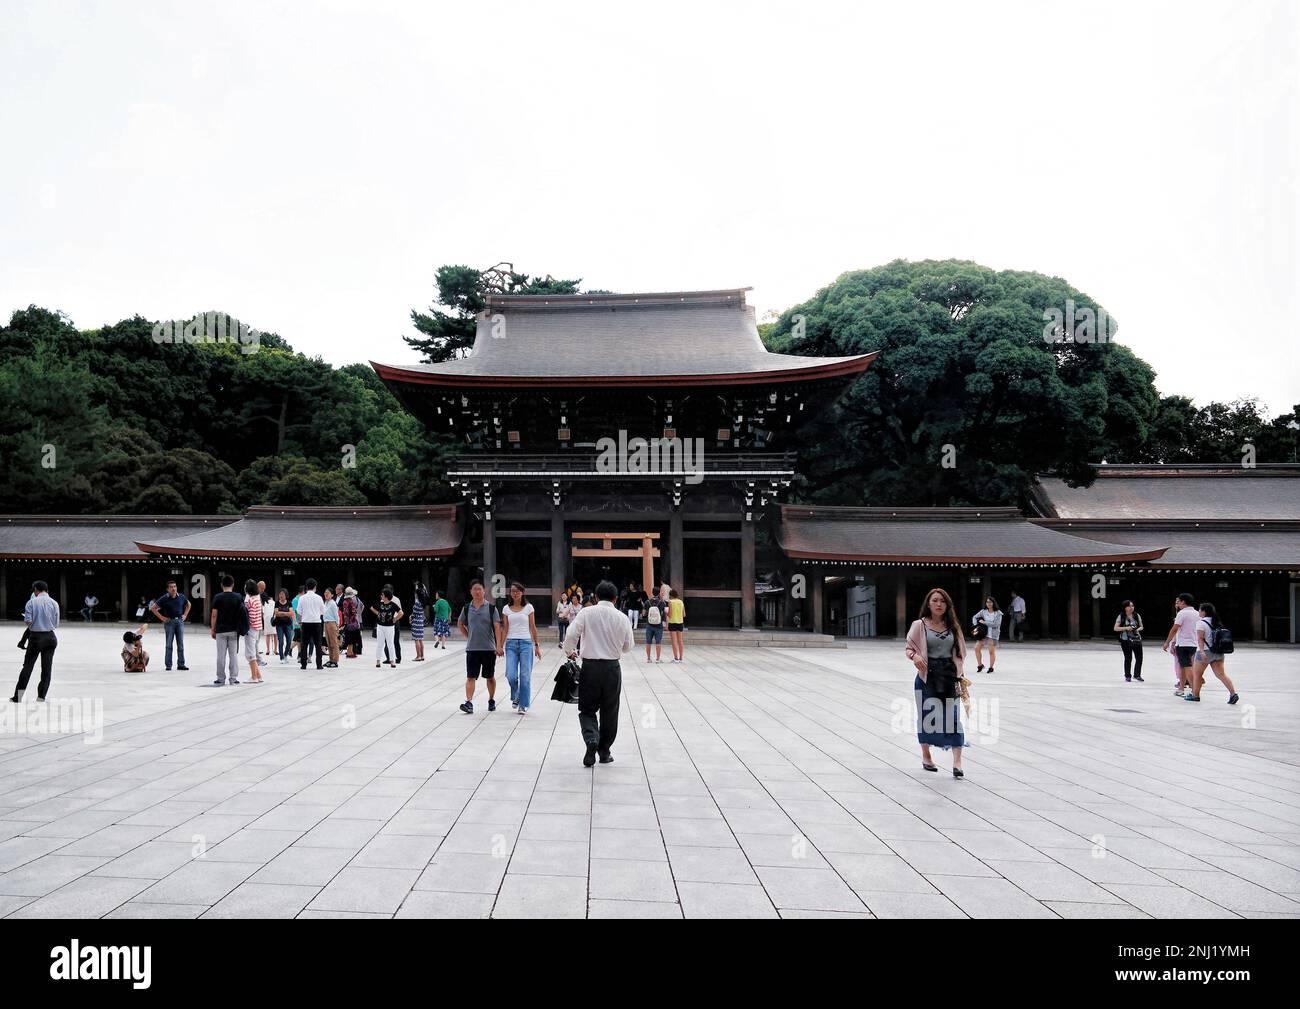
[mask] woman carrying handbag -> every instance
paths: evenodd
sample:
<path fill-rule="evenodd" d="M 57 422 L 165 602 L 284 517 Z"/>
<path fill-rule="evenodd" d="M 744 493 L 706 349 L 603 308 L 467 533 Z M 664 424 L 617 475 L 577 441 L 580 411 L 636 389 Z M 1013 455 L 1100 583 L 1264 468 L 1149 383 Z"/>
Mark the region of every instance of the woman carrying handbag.
<path fill-rule="evenodd" d="M 953 778 L 965 777 L 961 765 L 962 750 L 966 743 L 960 712 L 966 650 L 964 636 L 954 615 L 951 599 L 944 590 L 936 588 L 927 593 L 919 618 L 911 625 L 907 635 L 905 653 L 916 669 L 914 688 L 918 714 L 918 740 L 920 744 L 924 770 L 938 772 L 931 758 L 930 746 L 937 745 L 953 751 Z"/>

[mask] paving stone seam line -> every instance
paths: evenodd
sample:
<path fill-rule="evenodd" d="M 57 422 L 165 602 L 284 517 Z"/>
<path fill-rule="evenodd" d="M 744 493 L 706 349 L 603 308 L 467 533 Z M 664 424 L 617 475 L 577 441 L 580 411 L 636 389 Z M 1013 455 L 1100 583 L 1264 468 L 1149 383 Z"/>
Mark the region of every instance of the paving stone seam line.
<path fill-rule="evenodd" d="M 1085 876 L 1079 872 L 1075 870 L 1073 866 L 1067 865 L 1067 863 L 1061 861 L 1052 855 L 1053 854 L 1042 848 L 1038 845 L 1032 844 L 1029 846 L 1041 854 L 1049 859 L 1049 861 L 1061 867 L 1071 874 L 1078 876 L 1080 882 L 1093 885 L 1093 887 L 1098 887 L 1106 890 L 1106 892 L 1110 893 L 1114 896 L 1119 898 L 1123 905 L 1128 906 L 1132 906 L 1120 895 L 1119 895 L 1103 884 L 1097 883 L 1096 880 L 1090 880 Z M 976 860 L 984 863 L 985 867 L 990 870 L 997 873 L 997 878 L 1005 879 L 1019 889 L 1023 891 L 1023 887 L 1019 887 L 1019 884 L 1015 883 L 1014 880 L 1009 879 L 1008 876 L 997 870 L 995 866 L 989 866 L 986 859 L 982 858 L 967 850 L 967 854 L 970 854 L 970 856 L 976 858 Z M 905 853 L 900 850 L 900 846 L 896 845 L 891 840 L 881 837 L 881 841 L 895 852 L 902 858 L 907 861 Z M 1029 898 L 1038 902 L 1054 914 L 1056 914 L 1056 909 L 1050 908 L 1048 901 L 1043 898 L 1035 897 L 1030 893 L 1024 891 Z M 977 811 L 973 810 L 967 809 L 967 813 L 969 813 L 975 817 L 980 819 L 984 819 L 984 822 L 991 824 L 991 826 L 996 828 L 996 824 L 994 824 Z M 923 822 L 929 822 L 924 817 L 923 813 L 917 813 L 917 811 L 907 809 L 907 806 L 902 806 L 906 810 L 913 815 L 918 818 L 923 820 Z M 945 833 L 944 828 L 936 824 L 931 823 L 930 826 L 934 828 L 941 833 Z M 931 789 L 931 791 L 936 791 L 936 787 L 927 784 L 926 787 Z M 1127 862 L 1127 860 L 1121 856 L 1114 856 L 1123 862 Z M 845 739 L 846 742 L 849 742 L 849 745 L 857 745 L 851 740 Z M 931 874 L 925 874 L 927 879 L 930 879 L 930 876 L 935 875 L 932 871 Z M 1001 828 L 998 828 L 998 832 L 1004 833 L 1005 836 L 1006 831 L 1002 831 Z M 1098 901 L 1075 901 L 1078 902 L 1100 902 Z M 863 824 L 863 826 L 866 826 L 868 831 L 871 827 L 866 825 L 868 824 Z M 954 842 L 950 836 L 948 840 Z M 956 798 L 951 801 L 957 802 Z M 841 736 L 841 740 L 845 738 Z M 902 770 L 899 767 L 898 770 Z M 876 833 L 873 830 L 872 833 Z M 1135 866 L 1137 867 L 1142 868 L 1139 866 Z M 936 874 L 939 875 L 944 875 L 942 874 Z M 966 850 L 964 847 L 963 850 Z"/>
<path fill-rule="evenodd" d="M 1127 906 L 1133 906 L 1119 894 L 1114 891 L 1111 886 L 1091 880 L 1089 880 L 1085 877 L 1078 873 L 1070 866 L 1066 864 L 1061 862 L 1052 855 L 1049 851 L 1045 851 L 1041 848 L 1035 845 L 1031 845 L 1034 849 L 1038 851 L 1042 854 L 1046 856 L 1054 863 L 1062 866 L 1068 871 L 1073 872 L 1080 877 L 1080 879 L 1093 884 L 1102 888 L 1113 894 L 1121 900 Z M 1248 879 L 1244 877 L 1237 876 L 1232 873 L 1228 873 L 1229 875 L 1233 875 L 1237 878 L 1241 879 L 1247 883 L 1253 884 L 1253 881 Z M 881 838 L 882 841 L 893 850 L 898 851 L 887 839 Z M 1030 899 L 1038 900 L 1039 903 L 1046 906 L 1046 902 L 1037 898 L 1033 898 L 1032 895 L 1026 894 L 1032 898 Z M 1237 916 L 1233 912 L 1226 908 L 1222 908 L 1226 913 L 1235 917 Z M 1288 899 L 1285 894 L 1278 893 L 1275 891 L 1269 891 L 1276 894 L 1276 895 L 1285 899 Z M 1113 857 L 1119 858 L 1121 861 L 1128 862 L 1129 860 L 1123 858 L 1123 856 L 1116 855 Z M 917 816 L 922 819 L 925 818 L 919 814 L 913 812 L 909 810 L 907 811 L 912 813 L 912 815 Z M 974 815 L 978 816 L 982 819 L 986 819 L 978 813 L 971 811 L 973 816 Z M 986 867 L 992 871 L 997 872 L 995 868 L 986 864 Z M 1160 843 L 1158 838 L 1148 838 L 1148 839 L 1153 841 L 1156 843 Z M 1178 887 L 1177 883 L 1171 880 L 1170 883 L 1171 886 Z M 845 739 L 845 741 L 851 745 L 856 745 L 851 740 Z M 1005 879 L 1007 878 L 1000 873 L 998 873 L 998 877 Z M 1140 866 L 1136 866 L 1136 863 L 1129 863 L 1134 865 L 1138 868 L 1145 868 Z M 942 828 L 934 827 L 942 833 Z M 1017 885 L 1011 880 L 1007 880 L 1014 885 Z M 1086 810 L 1080 809 L 1080 812 L 1087 812 Z M 1052 910 L 1054 914 L 1056 912 L 1049 907 L 1048 910 Z M 1081 837 L 1085 837 L 1085 835 L 1077 835 Z M 1048 822 L 1054 822 L 1049 819 L 1048 818 Z M 979 859 L 980 861 L 984 861 L 983 859 Z M 1187 888 L 1179 888 L 1184 890 Z M 784 705 L 781 709 L 784 710 Z M 1061 800 L 1064 801 L 1071 801 L 1069 800 Z M 900 854 L 900 857 L 905 857 Z M 1227 871 L 1225 870 L 1217 870 L 1220 871 Z M 936 825 L 931 824 L 932 827 Z M 1194 893 L 1196 891 L 1189 891 Z M 1208 900 L 1208 898 L 1201 898 Z M 1113 884 L 1116 885 L 1122 885 L 1120 884 Z M 840 738 L 846 738 L 841 736 Z M 853 773 L 850 769 L 850 773 Z M 992 822 L 986 820 L 986 822 Z M 979 857 L 971 855 L 973 857 Z M 1211 903 L 1214 901 L 1208 901 Z M 869 826 L 867 829 L 870 830 Z M 874 834 L 874 830 L 872 833 Z M 1196 896 L 1200 896 L 1199 894 Z M 1137 910 L 1141 910 L 1140 908 Z M 835 734 L 839 735 L 838 733 Z M 1002 832 L 1005 833 L 1005 831 Z"/>
<path fill-rule="evenodd" d="M 763 790 L 791 820 L 798 828 L 798 822 L 781 805 L 779 799 L 776 798 L 757 775 L 753 775 L 753 771 L 745 760 L 735 749 L 731 742 L 709 721 L 707 716 L 703 713 L 697 704 L 687 696 L 673 680 L 671 668 L 662 671 L 665 677 L 683 696 L 691 706 L 699 717 L 705 721 L 710 727 L 719 740 L 721 740 L 739 764 L 742 767 L 753 776 Z M 870 909 L 866 903 L 848 883 L 843 877 L 839 870 L 835 868 L 829 860 L 825 859 L 824 855 L 807 837 L 801 828 L 800 833 L 804 841 L 811 846 L 826 863 L 861 904 L 870 913 Z M 750 861 L 751 867 L 755 871 L 755 875 L 776 912 L 779 917 L 781 908 L 777 907 L 776 900 L 771 893 L 746 852 L 746 860 Z M 734 710 L 728 705 L 715 695 L 711 694 L 724 708 L 732 713 L 736 717 Z M 712 799 L 712 788 L 705 779 L 705 787 L 709 788 Z M 699 682 L 692 678 L 691 682 L 699 687 Z M 735 835 L 735 830 L 728 823 L 729 829 L 732 829 L 733 838 Z M 679 672 L 686 673 L 684 666 Z M 739 846 L 739 838 L 737 837 L 737 843 Z M 740 850 L 744 851 L 743 845 Z"/>
<path fill-rule="evenodd" d="M 392 687 L 385 696 L 389 696 L 393 693 L 398 692 L 410 686 L 412 682 L 417 682 L 416 678 L 423 675 L 427 671 L 427 667 L 423 667 L 425 668 L 413 669 L 402 679 L 403 682 L 395 684 L 391 684 L 391 681 L 387 681 Z M 87 875 L 89 875 L 96 870 L 90 869 L 80 875 L 72 880 L 71 880 L 47 894 L 35 899 L 43 899 L 43 897 L 48 897 L 53 896 L 66 886 L 70 885 L 80 879 Z M 141 892 L 150 888 L 154 885 L 161 882 L 180 870 L 196 861 L 195 859 L 191 859 L 190 861 L 183 863 L 171 872 L 167 874 L 159 879 L 152 881 L 149 887 L 145 887 Z M 299 760 L 306 759 L 312 753 L 317 752 L 324 747 L 330 745 L 333 740 L 328 740 L 309 751 L 305 754 L 298 758 Z M 81 839 L 79 838 L 68 838 L 64 845 L 61 845 L 44 853 L 46 855 L 56 853 L 63 848 Z M 401 725 L 406 724 L 412 721 L 412 719 L 417 718 L 427 709 L 422 709 L 404 719 L 398 724 Z M 197 783 L 200 785 L 219 777 L 226 772 L 217 771 L 214 772 L 212 777 L 203 780 Z M 150 842 L 146 841 L 133 848 L 121 853 L 117 857 L 121 857 L 130 853 Z M 196 785 L 190 785 L 184 787 L 174 794 L 180 794 L 190 788 L 197 787 Z M 392 766 L 392 764 L 401 759 L 401 754 L 389 762 L 386 766 Z M 20 867 L 35 859 L 29 859 L 24 862 L 18 864 L 13 868 L 22 868 Z M 303 831 L 299 833 L 298 841 L 309 832 L 310 831 Z M 332 772 L 329 771 L 323 771 L 318 777 L 323 777 Z M 105 875 L 101 878 L 132 878 L 130 877 L 116 877 Z M 447 715 L 443 720 L 443 722 L 449 721 L 452 717 L 451 715 Z M 165 833 L 169 830 L 179 829 L 177 828 L 165 828 L 161 833 Z M 271 808 L 274 809 L 286 804 L 285 802 L 281 802 L 276 806 Z M 241 792 L 235 794 L 241 794 L 248 791 L 248 788 L 241 790 Z M 213 804 L 215 805 L 219 805 L 226 800 L 221 800 Z M 403 754 L 410 751 L 411 747 L 407 747 L 407 749 L 402 752 Z M 444 658 L 449 661 L 450 659 L 450 655 L 438 658 Z M 225 899 L 223 894 L 223 898 L 218 899 L 212 906 L 215 906 L 215 903 L 219 903 L 221 899 Z M 118 908 L 116 907 L 105 913 L 111 913 Z M 242 880 L 241 883 L 236 885 L 232 890 L 243 884 Z M 382 776 L 382 770 L 380 773 L 375 775 L 375 777 Z M 436 768 L 434 772 L 430 772 L 430 778 L 436 772 Z M 125 903 L 135 899 L 134 897 L 128 899 Z M 34 856 L 37 858 L 44 857 L 44 855 Z M 114 859 L 109 859 L 109 860 L 103 864 L 106 864 Z M 164 799 L 158 801 L 162 802 L 169 800 Z M 361 786 L 357 789 L 359 790 L 366 786 Z M 341 693 L 344 691 L 341 690 L 336 693 Z M 428 780 L 426 777 L 425 783 L 427 784 Z M 256 784 L 260 782 L 254 782 L 251 784 Z M 255 820 L 261 817 L 260 816 L 253 819 Z M 261 815 L 266 815 L 266 813 L 262 813 Z M 329 721 L 333 721 L 332 717 Z M 363 750 L 358 752 L 364 752 L 364 748 Z M 293 765 L 285 765 L 289 767 Z M 137 814 L 129 814 L 133 816 Z M 336 770 L 338 765 L 335 765 Z M 232 891 L 227 891 L 227 894 Z M 247 829 L 246 827 L 240 829 Z M 147 808 L 153 808 L 152 807 L 145 807 Z M 324 886 L 320 889 L 323 890 Z M 295 792 L 290 794 L 296 794 Z M 158 805 L 156 803 L 152 805 Z M 204 815 L 203 813 L 198 815 Z M 116 822 L 112 825 L 116 825 Z M 138 896 L 138 893 L 134 896 Z M 269 814 L 270 810 L 267 811 Z M 439 723 L 440 725 L 444 723 Z M 412 744 L 413 746 L 417 744 Z"/>
<path fill-rule="evenodd" d="M 879 836 L 871 829 L 869 825 L 863 822 L 837 798 L 818 783 L 812 779 L 808 778 L 809 783 L 819 788 L 829 801 L 833 802 L 850 817 L 861 826 L 865 829 L 873 836 L 906 862 L 907 860 L 906 856 L 901 853 L 889 840 Z M 836 873 L 855 896 L 858 896 L 857 891 L 853 888 L 829 859 L 825 859 L 825 853 L 821 852 L 809 838 L 808 840 L 805 828 L 799 826 L 799 823 L 795 816 L 782 804 L 780 799 L 771 793 L 763 784 L 761 780 L 755 775 L 756 780 L 759 780 L 760 784 L 782 811 L 800 830 L 801 835 L 807 843 L 812 844 L 815 850 L 818 850 L 818 853 Z M 828 753 L 821 747 L 814 744 L 804 736 L 796 730 L 790 730 L 811 748 L 822 754 L 825 758 L 842 767 L 846 772 L 862 781 L 874 789 L 876 788 L 872 783 L 862 778 L 851 768 L 845 765 L 842 761 Z M 706 686 L 702 681 L 696 680 L 692 680 L 693 684 L 698 688 L 706 692 L 716 700 L 721 702 L 721 699 L 715 694 L 710 686 Z M 760 708 L 764 715 L 771 718 L 780 724 L 786 725 L 782 720 L 771 713 Z M 774 701 L 780 711 L 789 711 L 789 704 L 781 701 Z M 753 704 L 756 708 L 758 705 L 750 699 L 751 691 L 746 693 L 738 693 L 737 696 L 746 697 L 748 703 Z M 742 721 L 746 721 L 744 717 L 736 708 L 731 708 L 733 715 Z M 753 729 L 749 722 L 745 722 L 750 731 L 755 733 L 761 739 L 763 734 Z M 744 762 L 743 758 L 740 758 L 743 766 L 752 774 L 753 772 L 749 765 Z M 870 911 L 869 905 L 859 896 L 859 898 L 866 907 Z M 730 678 L 724 673 L 723 683 Z M 986 865 L 990 870 L 996 872 L 992 867 Z M 762 671 L 758 671 L 760 676 L 764 675 Z M 941 893 L 943 892 L 937 887 L 934 888 Z M 852 745 L 851 740 L 844 740 Z M 927 874 L 921 873 L 922 877 Z M 807 778 L 806 772 L 800 772 L 805 774 Z M 1001 873 L 997 875 L 1001 878 Z M 715 680 L 720 679 L 715 677 Z M 917 867 L 913 866 L 914 870 Z M 893 798 L 891 795 L 889 798 Z M 912 815 L 916 815 L 914 812 Z"/>

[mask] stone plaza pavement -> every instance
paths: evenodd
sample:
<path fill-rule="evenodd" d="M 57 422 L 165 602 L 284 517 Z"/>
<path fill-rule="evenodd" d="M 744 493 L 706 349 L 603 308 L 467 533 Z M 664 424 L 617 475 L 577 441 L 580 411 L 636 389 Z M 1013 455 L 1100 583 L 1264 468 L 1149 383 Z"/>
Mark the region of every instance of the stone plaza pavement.
<path fill-rule="evenodd" d="M 1299 917 L 1300 899 L 1300 650 L 1244 646 L 1228 663 L 1243 699 L 1234 709 L 1214 679 L 1197 706 L 1172 697 L 1171 660 L 1151 646 L 1144 685 L 1123 683 L 1118 647 L 1109 643 L 1004 645 L 995 676 L 978 678 L 966 780 L 953 780 L 948 755 L 935 751 L 941 774 L 922 772 L 914 735 L 910 670 L 898 641 L 855 643 L 843 650 L 688 646 L 686 665 L 646 665 L 642 648 L 624 663 L 624 705 L 614 764 L 584 770 L 575 707 L 548 700 L 559 651 L 550 644 L 534 678 L 534 709 L 522 718 L 511 711 L 503 675 L 500 710 L 488 714 L 482 686 L 472 717 L 457 711 L 464 682 L 460 648 L 414 664 L 409 641 L 399 670 L 374 670 L 370 638 L 366 657 L 323 672 L 270 663 L 266 685 L 211 686 L 214 648 L 200 627 L 188 635 L 190 672 L 163 672 L 158 630 L 145 638 L 157 669 L 136 676 L 119 671 L 120 625 L 63 629 L 50 705 L 6 706 L 0 729 L 0 915 L 11 917 L 811 917 Z M 0 638 L 9 650 L 20 628 L 5 623 Z M 7 697 L 20 655 L 10 649 Z"/>

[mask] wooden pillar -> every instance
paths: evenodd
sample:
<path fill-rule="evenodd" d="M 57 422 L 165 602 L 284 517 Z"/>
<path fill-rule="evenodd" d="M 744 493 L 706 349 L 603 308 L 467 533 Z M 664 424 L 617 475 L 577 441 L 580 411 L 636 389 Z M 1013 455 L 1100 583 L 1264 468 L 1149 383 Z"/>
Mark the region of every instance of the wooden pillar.
<path fill-rule="evenodd" d="M 984 609 L 985 601 L 992 593 L 992 576 L 986 573 L 982 575 L 981 584 L 981 595 L 976 606 L 972 609 Z M 963 621 L 969 618 L 970 613 L 963 613 L 959 618 Z"/>
<path fill-rule="evenodd" d="M 670 551 L 668 581 L 671 587 L 676 589 L 684 598 L 685 592 L 684 580 L 683 531 L 683 525 L 682 514 L 678 511 L 674 511 L 671 516 L 670 523 Z"/>
<path fill-rule="evenodd" d="M 217 572 L 210 569 L 206 574 L 207 583 L 203 603 L 203 623 L 210 626 L 211 608 L 211 602 L 213 595 L 220 589 L 217 585 Z"/>
<path fill-rule="evenodd" d="M 429 563 L 424 563 L 421 568 L 421 578 L 426 590 L 432 598 L 432 592 L 431 569 Z"/>
<path fill-rule="evenodd" d="M 129 595 L 129 582 L 126 570 L 124 569 L 120 577 L 120 607 L 121 619 L 129 621 L 132 617 L 132 610 Z"/>
<path fill-rule="evenodd" d="M 906 637 L 910 624 L 907 618 L 907 577 L 900 571 L 896 580 L 896 637 L 901 639 Z"/>
<path fill-rule="evenodd" d="M 1079 576 L 1075 573 L 1071 573 L 1069 577 L 1069 597 L 1067 617 L 1067 636 L 1069 640 L 1078 640 L 1080 636 L 1080 591 Z"/>
<path fill-rule="evenodd" d="M 568 578 L 569 563 L 568 546 L 565 537 L 563 512 L 555 508 L 551 514 L 550 544 L 552 604 L 551 609 L 553 618 Z"/>
<path fill-rule="evenodd" d="M 483 524 L 483 581 L 489 599 L 493 598 L 493 580 L 497 572 L 496 567 L 497 562 L 496 551 L 495 522 L 491 519 L 486 517 Z"/>
<path fill-rule="evenodd" d="M 59 595 L 58 600 L 62 619 L 66 619 L 68 614 L 67 597 L 67 578 L 66 571 L 60 570 L 58 587 Z"/>
<path fill-rule="evenodd" d="M 1262 576 L 1256 576 L 1251 586 L 1251 633 L 1253 641 L 1262 641 L 1264 637 L 1263 604 L 1262 598 L 1263 594 Z"/>
<path fill-rule="evenodd" d="M 654 540 L 648 537 L 644 537 L 641 544 L 642 569 L 641 576 L 641 590 L 648 592 L 654 580 Z"/>
<path fill-rule="evenodd" d="M 755 589 L 756 567 L 756 546 L 755 523 L 745 519 L 742 523 L 741 552 L 741 625 L 742 629 L 754 629 L 756 625 L 756 606 Z"/>
<path fill-rule="evenodd" d="M 8 593 L 7 570 L 3 565 L 0 565 L 0 620 L 5 620 L 10 619 L 8 600 Z"/>
<path fill-rule="evenodd" d="M 1039 638 L 1048 638 L 1050 631 L 1050 591 L 1047 584 L 1047 578 L 1040 583 L 1040 591 L 1039 612 L 1036 618 Z M 1028 600 L 1026 597 L 1026 616 L 1030 617 Z"/>
<path fill-rule="evenodd" d="M 1096 638 L 1100 636 L 1101 620 L 1101 599 L 1093 597 L 1091 601 L 1091 623 L 1090 638 Z"/>
<path fill-rule="evenodd" d="M 811 574 L 812 582 L 811 607 L 812 611 L 812 628 L 814 633 L 819 634 L 824 633 L 824 575 L 820 570 Z"/>

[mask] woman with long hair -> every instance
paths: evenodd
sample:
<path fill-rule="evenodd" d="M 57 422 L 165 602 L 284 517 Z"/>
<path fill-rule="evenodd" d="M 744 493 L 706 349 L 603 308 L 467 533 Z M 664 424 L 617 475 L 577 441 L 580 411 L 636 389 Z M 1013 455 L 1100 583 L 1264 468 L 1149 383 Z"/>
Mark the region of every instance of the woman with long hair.
<path fill-rule="evenodd" d="M 429 595 L 422 581 L 416 581 L 413 588 L 413 601 L 410 616 L 411 638 L 415 644 L 416 650 L 415 661 L 424 661 L 424 632 L 427 612 L 429 604 Z"/>
<path fill-rule="evenodd" d="M 521 715 L 526 713 L 531 702 L 531 672 L 534 660 L 542 657 L 536 629 L 534 607 L 527 601 L 524 587 L 520 582 L 512 581 L 509 586 L 510 600 L 502 611 L 507 680 L 510 686 L 512 705 Z"/>
<path fill-rule="evenodd" d="M 1124 677 L 1126 682 L 1144 682 L 1142 675 L 1143 652 L 1141 635 L 1144 628 L 1141 616 L 1136 610 L 1133 600 L 1123 600 L 1121 612 L 1117 617 L 1113 629 L 1119 636 L 1118 640 L 1124 656 Z"/>
<path fill-rule="evenodd" d="M 986 642 L 989 649 L 989 658 L 988 673 L 993 674 L 996 661 L 997 649 L 1003 615 L 992 595 L 985 598 L 984 607 L 976 613 L 972 620 L 973 636 L 976 640 L 975 653 L 977 664 L 976 673 L 982 672 L 984 668 L 982 650 Z"/>
<path fill-rule="evenodd" d="M 294 621 L 294 613 L 286 589 L 280 589 L 277 594 L 273 617 L 273 623 L 276 635 L 278 656 L 281 663 L 287 662 L 292 652 Z"/>
<path fill-rule="evenodd" d="M 556 620 L 558 635 L 559 647 L 562 648 L 571 613 L 568 592 L 563 591 L 556 607 Z"/>
<path fill-rule="evenodd" d="M 927 593 L 918 618 L 911 626 L 907 635 L 905 653 L 916 669 L 914 689 L 918 713 L 918 734 L 924 771 L 938 771 L 932 760 L 930 746 L 937 745 L 953 751 L 953 777 L 964 778 L 961 766 L 962 747 L 967 746 L 960 717 L 959 678 L 963 675 L 966 649 L 961 628 L 954 615 L 951 598 L 946 591 L 936 587 Z"/>
<path fill-rule="evenodd" d="M 265 636 L 265 653 L 268 659 L 276 651 L 276 629 L 274 624 L 275 608 L 275 600 L 270 593 L 262 593 L 262 607 L 263 611 L 262 620 L 263 632 Z"/>
<path fill-rule="evenodd" d="M 250 681 L 254 683 L 264 682 L 261 674 L 259 662 L 259 640 L 262 635 L 262 619 L 263 609 L 261 597 L 255 579 L 247 579 L 244 586 L 244 597 L 242 601 L 247 614 L 248 629 L 244 637 L 245 658 L 250 669 Z"/>
<path fill-rule="evenodd" d="M 1199 702 L 1206 668 L 1211 668 L 1229 692 L 1228 705 L 1237 704 L 1239 696 L 1224 667 L 1224 653 L 1214 652 L 1215 632 L 1223 626 L 1218 617 L 1216 606 L 1204 601 L 1199 608 L 1200 617 L 1196 626 L 1197 648 L 1192 669 L 1192 688 L 1184 700 Z"/>

